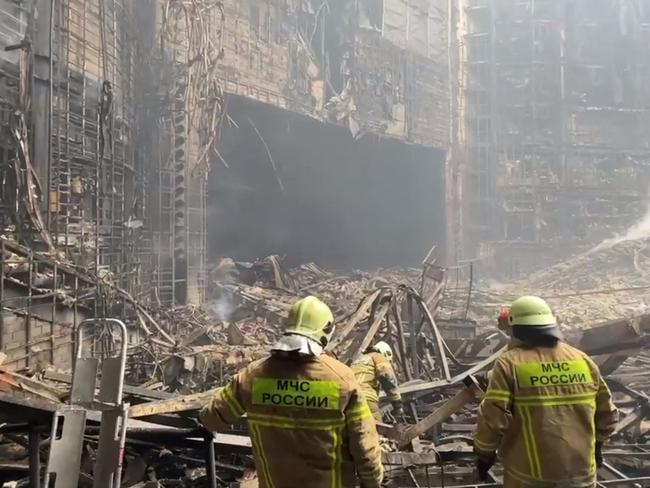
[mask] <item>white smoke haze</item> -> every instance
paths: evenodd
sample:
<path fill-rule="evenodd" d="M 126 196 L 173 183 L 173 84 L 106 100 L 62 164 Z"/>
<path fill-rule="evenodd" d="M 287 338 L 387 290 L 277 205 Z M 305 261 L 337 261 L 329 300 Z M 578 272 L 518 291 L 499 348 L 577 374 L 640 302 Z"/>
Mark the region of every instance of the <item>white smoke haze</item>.
<path fill-rule="evenodd" d="M 236 307 L 234 305 L 227 297 L 223 296 L 211 304 L 212 308 L 216 315 L 218 320 L 223 321 L 229 321 Z"/>
<path fill-rule="evenodd" d="M 650 204 L 649 204 L 645 214 L 640 220 L 629 228 L 624 234 L 615 236 L 611 238 L 606 239 L 592 249 L 589 253 L 591 253 L 609 249 L 623 242 L 643 240 L 644 239 L 650 238 Z"/>

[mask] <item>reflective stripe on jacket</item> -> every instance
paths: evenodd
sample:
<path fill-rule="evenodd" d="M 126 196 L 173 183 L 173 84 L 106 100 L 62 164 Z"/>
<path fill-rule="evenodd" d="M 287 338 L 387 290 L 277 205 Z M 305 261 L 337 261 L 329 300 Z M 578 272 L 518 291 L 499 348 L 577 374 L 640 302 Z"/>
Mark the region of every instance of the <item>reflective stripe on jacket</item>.
<path fill-rule="evenodd" d="M 553 487 L 557 485 L 572 487 L 592 486 L 595 480 L 595 440 L 603 441 L 614 431 L 619 415 L 612 401 L 611 394 L 596 365 L 585 353 L 562 342 L 553 347 L 531 347 L 516 343 L 495 362 L 488 388 L 480 406 L 474 442 L 474 448 L 478 455 L 491 456 L 498 450 L 506 472 L 505 487 L 516 486 Z"/>
<path fill-rule="evenodd" d="M 201 422 L 212 431 L 223 430 L 243 415 L 247 415 L 260 488 L 341 488 L 355 485 L 357 475 L 363 488 L 379 488 L 383 475 L 378 435 L 373 418 L 351 370 L 340 362 L 325 355 L 309 360 L 298 360 L 286 357 L 273 355 L 248 366 L 217 392 L 211 401 L 200 413 Z"/>

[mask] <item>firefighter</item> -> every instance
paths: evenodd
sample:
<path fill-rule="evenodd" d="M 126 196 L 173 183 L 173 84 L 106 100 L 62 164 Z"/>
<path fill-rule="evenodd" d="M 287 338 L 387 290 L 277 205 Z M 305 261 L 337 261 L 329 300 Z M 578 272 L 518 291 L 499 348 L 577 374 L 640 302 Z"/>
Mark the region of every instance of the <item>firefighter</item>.
<path fill-rule="evenodd" d="M 565 343 L 551 310 L 543 299 L 525 295 L 512 303 L 508 317 L 512 339 L 508 349 L 496 360 L 485 395 L 480 405 L 474 441 L 474 451 L 478 455 L 477 470 L 480 480 L 486 481 L 497 452 L 504 466 L 504 484 L 505 488 L 524 487 L 596 487 L 596 467 L 602 464 L 601 445 L 614 432 L 618 415 L 609 390 L 596 365 L 585 353 Z"/>
<path fill-rule="evenodd" d="M 352 369 L 361 387 L 374 418 L 378 422 L 382 422 L 382 413 L 379 407 L 378 397 L 380 388 L 385 392 L 393 407 L 392 415 L 396 418 L 403 417 L 404 413 L 401 396 L 398 390 L 396 376 L 392 364 L 393 353 L 391 348 L 386 342 L 380 341 L 371 347 L 352 364 Z"/>
<path fill-rule="evenodd" d="M 500 311 L 497 323 L 498 329 L 504 332 L 508 332 L 510 330 L 509 319 L 510 315 L 510 311 L 509 307 L 502 305 Z"/>
<path fill-rule="evenodd" d="M 379 440 L 374 420 L 352 371 L 346 366 L 323 352 L 331 338 L 334 328 L 334 318 L 328 306 L 313 296 L 296 301 L 291 309 L 284 334 L 273 347 L 269 356 L 251 364 L 231 379 L 200 412 L 199 419 L 207 429 L 214 432 L 225 429 L 246 413 L 253 447 L 260 488 L 325 488 L 354 486 L 357 478 L 363 488 L 379 488 L 383 477 Z"/>

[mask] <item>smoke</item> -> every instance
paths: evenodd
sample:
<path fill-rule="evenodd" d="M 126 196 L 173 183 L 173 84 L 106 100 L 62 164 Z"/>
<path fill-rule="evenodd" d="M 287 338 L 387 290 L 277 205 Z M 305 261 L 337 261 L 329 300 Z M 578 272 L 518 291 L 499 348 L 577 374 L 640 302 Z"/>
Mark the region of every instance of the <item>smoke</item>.
<path fill-rule="evenodd" d="M 629 228 L 624 234 L 615 236 L 604 240 L 590 251 L 590 253 L 596 252 L 609 249 L 623 242 L 643 240 L 644 239 L 650 238 L 650 204 L 649 202 L 645 215 L 636 223 Z"/>
<path fill-rule="evenodd" d="M 235 310 L 235 307 L 227 297 L 223 296 L 213 302 L 211 306 L 216 315 L 218 320 L 223 321 L 229 321 L 232 315 Z"/>

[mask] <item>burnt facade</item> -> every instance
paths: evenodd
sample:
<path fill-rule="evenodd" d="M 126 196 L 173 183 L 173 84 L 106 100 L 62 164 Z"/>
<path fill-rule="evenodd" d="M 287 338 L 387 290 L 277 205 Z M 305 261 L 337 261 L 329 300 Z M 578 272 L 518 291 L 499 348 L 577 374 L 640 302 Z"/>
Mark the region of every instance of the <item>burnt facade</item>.
<path fill-rule="evenodd" d="M 280 118 L 305 117 L 312 120 L 314 132 L 334 126 L 341 136 L 369 145 L 365 157 L 389 157 L 383 164 L 400 164 L 400 159 L 425 167 L 430 157 L 439 169 L 436 194 L 442 194 L 443 156 L 448 134 L 447 3 L 440 0 L 323 2 L 308 0 L 228 0 L 224 2 L 161 0 L 22 0 L 0 1 L 1 48 L 0 55 L 0 171 L 2 175 L 1 214 L 3 263 L 0 272 L 1 342 L 10 366 L 21 367 L 40 361 L 62 364 L 72 355 L 74 327 L 86 316 L 112 316 L 133 320 L 139 310 L 205 301 L 209 228 L 219 230 L 219 221 L 210 217 L 208 202 L 211 172 L 224 170 L 222 130 L 237 118 L 229 113 L 229 100 L 237 100 L 280 111 Z M 291 144 L 267 144 L 252 113 L 249 126 L 269 157 Z M 376 142 L 383 137 L 395 146 L 386 156 Z M 438 203 L 417 203 L 441 210 L 444 200 Z M 291 149 L 290 159 L 299 161 L 298 153 Z"/>
<path fill-rule="evenodd" d="M 456 81 L 459 119 L 457 125 L 463 160 L 465 235 L 469 255 L 477 256 L 507 274 L 516 274 L 591 247 L 638 221 L 646 213 L 649 176 L 650 141 L 647 130 L 650 89 L 647 82 L 650 72 L 648 60 L 650 5 L 647 1 L 546 1 L 462 0 L 458 2 L 458 42 L 460 53 Z"/>
<path fill-rule="evenodd" d="M 446 3 L 439 0 L 414 1 L 349 1 L 331 5 L 311 0 L 278 1 L 232 0 L 217 4 L 197 1 L 190 6 L 171 0 L 157 4 L 156 39 L 151 46 L 152 77 L 159 88 L 160 113 L 151 115 L 158 126 L 152 136 L 159 163 L 153 184 L 156 201 L 149 206 L 155 210 L 154 240 L 158 258 L 155 281 L 162 303 L 203 301 L 206 276 L 208 227 L 219 229 L 222 220 L 211 218 L 206 203 L 206 192 L 215 191 L 207 179 L 220 179 L 210 172 L 228 172 L 230 167 L 222 152 L 222 130 L 225 125 L 246 125 L 254 129 L 247 141 L 238 141 L 242 146 L 264 145 L 264 155 L 275 173 L 269 187 L 277 184 L 282 192 L 282 162 L 273 157 L 275 140 L 269 145 L 255 123 L 256 114 L 239 121 L 229 97 L 260 104 L 260 110 L 282 109 L 281 118 L 301 116 L 329 125 L 345 127 L 354 140 L 386 138 L 443 151 L 447 140 L 448 127 Z M 271 239 L 270 235 L 239 236 L 241 247 L 250 239 Z M 295 148 L 308 142 L 293 139 Z"/>

